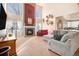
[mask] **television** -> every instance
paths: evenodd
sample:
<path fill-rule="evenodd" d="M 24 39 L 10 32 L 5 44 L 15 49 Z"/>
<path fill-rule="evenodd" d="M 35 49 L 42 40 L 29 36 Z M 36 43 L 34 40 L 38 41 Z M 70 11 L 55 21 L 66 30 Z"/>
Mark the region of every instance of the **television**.
<path fill-rule="evenodd" d="M 7 16 L 4 8 L 1 2 L 0 4 L 0 30 L 1 30 L 5 29 Z"/>
<path fill-rule="evenodd" d="M 3 6 L 1 2 L 0 5 L 0 37 L 2 37 L 6 35 L 6 31 L 5 26 L 6 28 L 6 23 L 7 15 Z"/>

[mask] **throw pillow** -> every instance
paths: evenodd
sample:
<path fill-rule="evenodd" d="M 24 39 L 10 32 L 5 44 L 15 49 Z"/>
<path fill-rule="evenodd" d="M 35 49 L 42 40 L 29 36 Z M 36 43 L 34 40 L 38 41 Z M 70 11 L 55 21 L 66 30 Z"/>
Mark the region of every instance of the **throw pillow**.
<path fill-rule="evenodd" d="M 60 41 L 63 35 L 57 35 L 59 34 L 55 35 L 54 34 L 54 39 Z"/>
<path fill-rule="evenodd" d="M 73 34 L 75 33 L 71 32 L 66 34 L 62 37 L 61 41 L 64 42 L 66 42 L 68 39 L 73 38 Z"/>
<path fill-rule="evenodd" d="M 63 31 L 55 30 L 54 33 L 54 39 L 60 41 L 63 36 L 63 35 L 67 33 L 67 31 Z"/>

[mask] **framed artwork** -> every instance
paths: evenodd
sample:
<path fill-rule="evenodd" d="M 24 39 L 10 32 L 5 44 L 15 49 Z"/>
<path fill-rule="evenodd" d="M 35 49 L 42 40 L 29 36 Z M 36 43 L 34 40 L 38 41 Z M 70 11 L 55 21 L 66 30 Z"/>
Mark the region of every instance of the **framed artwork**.
<path fill-rule="evenodd" d="M 32 18 L 28 18 L 28 24 L 31 25 L 32 23 Z"/>

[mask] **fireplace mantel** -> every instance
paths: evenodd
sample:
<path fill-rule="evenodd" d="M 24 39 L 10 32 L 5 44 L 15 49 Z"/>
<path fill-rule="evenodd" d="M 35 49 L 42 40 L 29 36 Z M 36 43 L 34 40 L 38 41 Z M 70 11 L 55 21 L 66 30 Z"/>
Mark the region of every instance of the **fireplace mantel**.
<path fill-rule="evenodd" d="M 26 28 L 35 28 L 35 26 L 23 26 Z"/>

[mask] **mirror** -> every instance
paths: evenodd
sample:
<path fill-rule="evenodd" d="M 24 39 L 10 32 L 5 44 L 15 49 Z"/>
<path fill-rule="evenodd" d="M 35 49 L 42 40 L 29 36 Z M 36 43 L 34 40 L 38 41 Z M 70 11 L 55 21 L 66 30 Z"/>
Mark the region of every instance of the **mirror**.
<path fill-rule="evenodd" d="M 63 29 L 64 25 L 64 20 L 63 16 L 58 16 L 60 17 L 56 17 L 56 25 L 58 30 L 61 29 Z"/>

